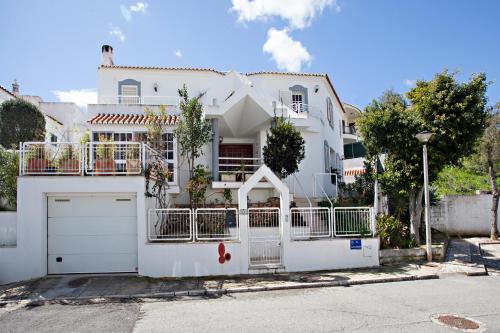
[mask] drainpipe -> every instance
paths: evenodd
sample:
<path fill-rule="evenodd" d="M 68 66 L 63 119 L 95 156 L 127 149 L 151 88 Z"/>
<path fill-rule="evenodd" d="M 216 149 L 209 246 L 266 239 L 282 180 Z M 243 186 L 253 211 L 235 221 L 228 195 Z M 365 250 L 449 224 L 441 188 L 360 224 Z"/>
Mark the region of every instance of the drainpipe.
<path fill-rule="evenodd" d="M 213 181 L 219 181 L 219 143 L 220 137 L 219 130 L 218 119 L 211 119 L 213 135 L 212 146 L 212 173 Z"/>

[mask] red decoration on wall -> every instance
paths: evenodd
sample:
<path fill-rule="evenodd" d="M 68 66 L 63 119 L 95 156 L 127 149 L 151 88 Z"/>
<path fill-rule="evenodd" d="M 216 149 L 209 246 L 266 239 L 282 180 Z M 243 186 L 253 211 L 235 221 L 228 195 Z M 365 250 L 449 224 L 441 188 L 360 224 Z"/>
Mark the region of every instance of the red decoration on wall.
<path fill-rule="evenodd" d="M 226 261 L 230 261 L 231 257 L 231 254 L 225 252 L 225 247 L 223 243 L 219 243 L 218 248 L 218 252 L 219 256 L 218 260 L 220 264 L 224 264 Z"/>

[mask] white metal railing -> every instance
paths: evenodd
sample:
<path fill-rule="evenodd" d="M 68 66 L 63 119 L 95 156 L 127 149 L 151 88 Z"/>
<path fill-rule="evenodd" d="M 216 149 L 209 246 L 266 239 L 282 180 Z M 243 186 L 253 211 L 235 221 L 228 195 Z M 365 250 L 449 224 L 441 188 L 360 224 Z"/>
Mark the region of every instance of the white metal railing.
<path fill-rule="evenodd" d="M 335 207 L 333 211 L 334 221 L 334 233 L 335 237 L 369 236 L 375 234 L 373 208 L 371 207 Z"/>
<path fill-rule="evenodd" d="M 100 96 L 99 101 L 102 104 L 120 104 L 143 105 L 161 105 L 178 106 L 181 99 L 177 96 L 151 96 L 117 95 L 106 95 L 104 96 Z"/>
<path fill-rule="evenodd" d="M 82 172 L 82 146 L 78 143 L 60 142 L 56 143 L 36 142 L 25 142 L 21 144 L 20 155 L 20 175 L 80 175 Z"/>
<path fill-rule="evenodd" d="M 195 210 L 195 240 L 239 240 L 239 231 L 238 212 L 236 208 L 203 208 Z"/>
<path fill-rule="evenodd" d="M 152 209 L 148 210 L 148 217 L 147 221 L 148 225 L 147 232 L 148 241 L 191 241 L 193 238 L 193 230 L 192 213 L 191 209 L 174 208 L 176 209 Z"/>
<path fill-rule="evenodd" d="M 331 209 L 326 207 L 302 207 L 298 208 L 290 208 L 291 224 L 291 238 L 294 240 L 299 240 L 319 238 L 327 238 L 332 236 L 332 230 Z"/>
<path fill-rule="evenodd" d="M 257 171 L 259 167 L 263 164 L 263 159 L 261 158 L 228 157 L 219 157 L 219 172 L 221 177 L 221 181 L 245 182 L 251 175 Z"/>
<path fill-rule="evenodd" d="M 143 151 L 145 146 L 140 142 L 124 142 L 115 141 L 111 142 L 90 142 L 85 145 L 85 173 L 92 175 L 118 175 L 122 174 L 129 175 L 138 175 L 142 173 L 144 156 Z"/>

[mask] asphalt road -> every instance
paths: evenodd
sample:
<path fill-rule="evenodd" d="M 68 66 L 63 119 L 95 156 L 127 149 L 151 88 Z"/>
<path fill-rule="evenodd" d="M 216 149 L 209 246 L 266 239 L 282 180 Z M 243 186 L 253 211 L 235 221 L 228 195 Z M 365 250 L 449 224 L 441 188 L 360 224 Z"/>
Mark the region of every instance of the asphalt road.
<path fill-rule="evenodd" d="M 449 276 L 438 280 L 433 280 L 341 287 L 238 294 L 229 295 L 214 299 L 193 298 L 174 301 L 148 301 L 144 303 L 85 305 L 47 305 L 31 308 L 22 308 L 7 312 L 0 312 L 0 332 L 6 332 L 224 332 L 333 332 L 337 331 L 354 332 L 458 332 L 434 323 L 429 319 L 433 314 L 452 313 L 472 318 L 484 324 L 488 332 L 500 332 L 500 277 L 479 277 Z"/>

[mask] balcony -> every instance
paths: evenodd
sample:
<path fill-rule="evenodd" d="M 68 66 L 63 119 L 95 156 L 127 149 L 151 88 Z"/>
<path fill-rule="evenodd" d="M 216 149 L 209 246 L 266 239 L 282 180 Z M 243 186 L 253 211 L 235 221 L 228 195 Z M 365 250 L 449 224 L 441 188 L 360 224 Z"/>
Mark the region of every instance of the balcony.
<path fill-rule="evenodd" d="M 218 181 L 214 181 L 212 185 L 213 188 L 238 188 L 256 172 L 263 163 L 263 158 L 231 157 L 219 157 L 219 177 Z M 262 181 L 256 187 L 263 188 L 274 187 L 266 181 Z"/>
<path fill-rule="evenodd" d="M 178 106 L 181 99 L 177 96 L 142 96 L 120 95 L 105 95 L 103 96 L 99 96 L 99 104 L 112 104 L 135 105 L 157 105 Z"/>
<path fill-rule="evenodd" d="M 357 130 L 355 126 L 343 126 L 343 132 L 344 144 L 348 144 L 358 142 L 359 140 L 359 136 L 357 132 Z"/>
<path fill-rule="evenodd" d="M 69 142 L 52 143 L 38 142 L 26 142 L 21 145 L 19 172 L 19 176 L 143 176 L 147 166 L 153 162 L 163 163 L 165 169 L 171 170 L 172 174 L 169 183 L 176 184 L 176 172 L 172 164 L 165 160 L 163 156 L 142 142 L 91 142 L 84 144 Z"/>

